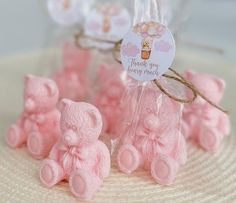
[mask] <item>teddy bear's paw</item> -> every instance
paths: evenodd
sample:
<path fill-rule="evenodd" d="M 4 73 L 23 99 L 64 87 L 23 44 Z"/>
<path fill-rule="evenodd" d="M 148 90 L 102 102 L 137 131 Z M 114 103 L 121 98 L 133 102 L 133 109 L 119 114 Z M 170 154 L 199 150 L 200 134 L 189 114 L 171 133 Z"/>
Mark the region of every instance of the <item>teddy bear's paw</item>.
<path fill-rule="evenodd" d="M 222 140 L 222 136 L 221 135 L 216 129 L 210 128 L 205 127 L 205 128 L 202 129 L 199 135 L 199 143 L 201 147 L 207 151 L 209 151 L 213 152 L 217 150 L 219 148 L 221 140 Z"/>
<path fill-rule="evenodd" d="M 168 185 L 172 183 L 175 179 L 179 166 L 179 165 L 175 160 L 170 157 L 163 155 L 157 155 L 159 156 L 155 157 L 151 164 L 151 174 L 155 181 L 160 184 L 164 185 Z"/>
<path fill-rule="evenodd" d="M 40 179 L 43 184 L 48 187 L 51 187 L 55 185 L 63 179 L 65 175 L 63 170 L 59 164 L 53 160 L 47 159 L 42 163 L 40 170 Z"/>
<path fill-rule="evenodd" d="M 69 183 L 71 191 L 73 194 L 74 195 L 80 199 L 85 200 L 91 200 L 94 194 L 98 188 L 99 184 L 99 181 L 95 181 L 97 180 L 89 173 L 83 170 L 78 170 L 73 173 L 72 174 L 69 179 Z"/>
<path fill-rule="evenodd" d="M 51 147 L 51 144 L 46 141 L 45 138 L 41 133 L 37 132 L 33 132 L 31 133 L 30 133 L 28 138 L 27 140 L 27 144 L 28 152 L 34 157 L 38 159 L 41 159 L 46 157 L 49 153 Z M 49 144 L 50 146 L 48 146 Z"/>
<path fill-rule="evenodd" d="M 119 168 L 122 172 L 127 173 L 131 173 L 137 169 L 140 164 L 140 159 L 139 154 L 137 150 L 134 146 L 130 145 L 123 145 L 119 150 L 117 157 L 117 160 Z"/>
<path fill-rule="evenodd" d="M 10 147 L 15 148 L 20 147 L 25 141 L 26 143 L 26 136 L 24 136 L 21 130 L 18 126 L 14 124 L 13 126 L 12 124 L 8 130 L 6 140 L 7 143 Z"/>

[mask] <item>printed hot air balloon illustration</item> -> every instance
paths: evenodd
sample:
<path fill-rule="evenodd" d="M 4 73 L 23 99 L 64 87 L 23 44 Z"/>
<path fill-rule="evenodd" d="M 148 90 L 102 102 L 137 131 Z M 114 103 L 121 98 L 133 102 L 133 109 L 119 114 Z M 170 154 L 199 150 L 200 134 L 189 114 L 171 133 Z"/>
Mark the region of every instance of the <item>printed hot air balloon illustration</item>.
<path fill-rule="evenodd" d="M 84 1 L 80 0 L 47 0 L 47 8 L 50 15 L 53 20 L 57 23 L 62 26 L 71 26 L 80 23 L 87 14 L 87 13 L 89 10 L 93 0 L 88 0 Z"/>
<path fill-rule="evenodd" d="M 114 16 L 118 15 L 121 12 L 122 8 L 121 6 L 117 4 L 107 3 L 105 4 L 104 4 L 98 7 L 98 11 L 102 14 L 104 18 L 103 19 L 103 31 L 104 33 L 108 33 L 111 29 L 111 17 Z"/>
<path fill-rule="evenodd" d="M 63 9 L 66 10 L 70 8 L 71 4 L 71 0 L 63 0 Z"/>
<path fill-rule="evenodd" d="M 163 36 L 166 30 L 166 28 L 165 26 L 155 22 L 147 22 L 149 23 L 143 22 L 145 23 L 140 23 L 136 25 L 133 29 L 133 33 L 134 32 L 140 35 L 141 35 L 142 39 L 141 44 L 141 58 L 144 60 L 148 60 L 150 57 L 152 50 L 152 48 L 153 42 L 155 38 L 159 38 Z"/>

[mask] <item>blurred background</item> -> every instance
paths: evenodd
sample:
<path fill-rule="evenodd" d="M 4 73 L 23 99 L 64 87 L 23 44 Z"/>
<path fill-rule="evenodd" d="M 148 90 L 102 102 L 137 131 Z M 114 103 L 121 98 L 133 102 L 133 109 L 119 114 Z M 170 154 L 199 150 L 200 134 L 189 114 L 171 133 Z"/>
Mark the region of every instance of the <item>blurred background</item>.
<path fill-rule="evenodd" d="M 187 12 L 189 13 L 190 17 L 187 23 L 182 29 L 180 36 L 182 40 L 181 46 L 189 46 L 189 45 L 195 49 L 200 49 L 204 48 L 212 51 L 216 53 L 218 57 L 222 57 L 231 62 L 236 62 L 236 54 L 234 50 L 236 46 L 236 0 L 189 0 L 190 5 Z M 23 53 L 36 52 L 43 48 L 50 46 L 50 38 L 53 34 L 53 30 L 56 25 L 52 21 L 48 15 L 44 4 L 45 0 L 26 0 L 22 1 L 8 0 L 0 0 L 0 23 L 1 27 L 0 32 L 0 58 L 8 56 L 21 54 Z"/>
<path fill-rule="evenodd" d="M 48 76 L 53 70 L 60 68 L 60 54 L 55 54 L 55 50 L 59 50 L 57 43 L 60 39 L 54 40 L 61 28 L 55 23 L 52 20 L 48 14 L 45 4 L 46 0 L 26 0 L 22 1 L 8 0 L 0 0 L 0 66 L 1 70 L 0 81 L 0 98 L 4 98 L 0 103 L 0 108 L 6 116 L 11 115 L 15 115 L 21 108 L 22 88 L 23 90 L 22 78 L 25 74 L 30 73 Z M 235 74 L 236 76 L 236 54 L 235 50 L 236 46 L 236 0 L 170 0 L 171 3 L 176 4 L 181 1 L 186 3 L 187 7 L 181 13 L 188 17 L 186 21 L 178 27 L 177 43 L 177 53 L 174 66 L 176 70 L 181 71 L 185 69 L 191 69 L 203 72 L 208 72 L 217 75 L 226 80 L 228 87 L 224 99 L 224 105 L 229 110 L 233 112 L 235 118 L 236 118 L 236 113 L 233 102 L 233 98 L 236 98 L 236 92 L 234 88 L 236 85 Z M 121 0 L 116 1 L 126 3 L 132 8 L 133 1 Z M 20 101 L 16 104 L 13 100 L 11 108 L 9 108 L 9 101 L 14 98 Z M 236 119 L 232 118 L 236 125 Z M 106 0 L 96 0 L 100 2 Z"/>

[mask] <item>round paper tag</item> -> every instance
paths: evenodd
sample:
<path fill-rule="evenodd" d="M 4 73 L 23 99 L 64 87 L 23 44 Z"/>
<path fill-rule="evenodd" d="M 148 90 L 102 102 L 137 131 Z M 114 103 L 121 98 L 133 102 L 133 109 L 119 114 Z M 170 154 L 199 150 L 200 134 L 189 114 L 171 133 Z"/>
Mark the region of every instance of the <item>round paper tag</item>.
<path fill-rule="evenodd" d="M 158 78 L 165 73 L 169 69 L 173 62 L 175 55 L 175 42 L 172 34 L 168 28 L 163 25 L 156 22 L 150 22 L 146 23 L 142 23 L 138 24 L 131 29 L 124 38 L 121 47 L 121 60 L 124 67 L 130 76 L 135 79 L 141 81 L 148 81 L 153 80 Z"/>
<path fill-rule="evenodd" d="M 84 29 L 85 35 L 103 40 L 108 40 L 114 42 L 116 42 L 122 39 L 129 30 L 131 27 L 131 18 L 129 12 L 125 8 L 118 4 L 114 3 L 108 3 L 100 5 L 98 7 L 92 10 L 86 20 L 85 26 Z M 113 44 L 109 43 L 94 42 L 94 46 L 105 49 L 110 48 L 114 46 Z"/>
<path fill-rule="evenodd" d="M 92 0 L 47 0 L 47 5 L 49 13 L 54 21 L 64 26 L 69 26 L 78 23 L 83 17 L 87 12 L 92 2 Z"/>

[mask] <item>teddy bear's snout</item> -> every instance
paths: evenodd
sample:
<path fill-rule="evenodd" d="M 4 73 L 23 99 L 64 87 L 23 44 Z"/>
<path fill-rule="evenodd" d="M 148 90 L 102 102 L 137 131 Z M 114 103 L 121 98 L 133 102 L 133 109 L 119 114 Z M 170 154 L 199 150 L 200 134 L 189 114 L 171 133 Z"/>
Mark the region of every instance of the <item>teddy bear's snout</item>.
<path fill-rule="evenodd" d="M 64 135 L 63 138 L 64 143 L 68 145 L 76 145 L 78 142 L 78 137 L 76 133 L 72 130 L 67 130 Z"/>
<path fill-rule="evenodd" d="M 24 109 L 25 107 L 25 111 L 30 112 L 32 112 L 35 108 L 35 101 L 34 103 L 33 99 L 29 98 L 25 101 Z"/>
<path fill-rule="evenodd" d="M 149 130 L 154 131 L 158 129 L 159 124 L 159 120 L 157 116 L 155 115 L 151 114 L 147 116 L 146 116 L 144 120 L 144 126 Z"/>

